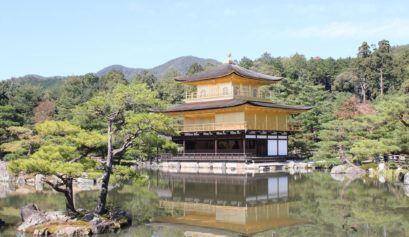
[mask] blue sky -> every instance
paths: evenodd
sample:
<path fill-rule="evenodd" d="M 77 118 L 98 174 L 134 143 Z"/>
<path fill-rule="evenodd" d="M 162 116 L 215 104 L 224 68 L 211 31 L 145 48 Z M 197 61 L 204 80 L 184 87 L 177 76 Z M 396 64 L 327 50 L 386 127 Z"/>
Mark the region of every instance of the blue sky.
<path fill-rule="evenodd" d="M 307 56 L 340 57 L 355 56 L 358 45 L 363 41 L 375 43 L 382 39 L 389 39 L 392 45 L 409 44 L 409 1 L 334 1 L 328 0 L 306 1 L 227 1 L 222 0 L 194 1 L 172 1 L 90 0 L 84 1 L 24 0 L 14 1 L 0 0 L 0 79 L 29 74 L 37 74 L 46 76 L 83 74 L 89 72 L 95 72 L 104 67 L 113 64 L 120 64 L 131 67 L 141 67 L 148 68 L 158 65 L 176 57 L 187 55 L 224 60 L 229 51 L 236 60 L 246 56 L 253 59 L 258 57 L 264 52 L 269 52 L 274 56 L 289 56 L 297 52 Z"/>

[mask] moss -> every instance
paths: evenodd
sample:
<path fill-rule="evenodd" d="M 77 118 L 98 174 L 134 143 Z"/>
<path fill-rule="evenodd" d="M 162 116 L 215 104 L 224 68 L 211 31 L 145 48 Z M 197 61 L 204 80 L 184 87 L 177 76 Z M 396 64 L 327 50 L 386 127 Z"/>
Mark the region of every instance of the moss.
<path fill-rule="evenodd" d="M 365 163 L 367 164 L 362 164 L 362 169 L 369 170 L 371 168 L 376 169 L 378 166 L 378 164 L 374 163 Z"/>
<path fill-rule="evenodd" d="M 118 220 L 116 222 L 114 222 L 120 226 L 118 227 L 124 227 L 130 225 L 131 223 L 130 224 L 127 218 L 122 218 Z"/>
<path fill-rule="evenodd" d="M 88 222 L 82 221 L 68 221 L 70 222 L 62 223 L 48 223 L 35 226 L 28 228 L 27 228 L 26 232 L 31 233 L 32 233 L 36 230 L 47 229 L 50 234 L 52 234 L 56 232 L 59 229 L 63 227 L 85 227 L 91 229 L 91 227 Z"/>

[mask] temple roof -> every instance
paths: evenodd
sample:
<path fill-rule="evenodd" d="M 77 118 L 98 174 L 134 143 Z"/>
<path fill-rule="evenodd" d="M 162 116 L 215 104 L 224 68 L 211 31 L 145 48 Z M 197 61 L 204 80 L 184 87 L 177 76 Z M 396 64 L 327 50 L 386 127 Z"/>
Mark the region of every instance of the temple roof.
<path fill-rule="evenodd" d="M 190 82 L 197 81 L 214 79 L 226 76 L 234 73 L 234 74 L 251 79 L 260 80 L 274 81 L 278 81 L 282 79 L 282 77 L 277 77 L 264 74 L 249 70 L 234 64 L 230 63 L 224 63 L 213 68 L 209 70 L 197 73 L 190 76 L 184 76 L 176 78 L 175 80 L 181 82 Z"/>
<path fill-rule="evenodd" d="M 308 110 L 312 108 L 312 107 L 301 106 L 285 105 L 267 102 L 255 101 L 250 100 L 232 99 L 227 100 L 222 100 L 206 102 L 190 103 L 182 104 L 173 106 L 161 112 L 168 113 L 177 112 L 192 111 L 212 109 L 219 109 L 239 106 L 244 105 L 250 105 L 258 107 L 273 108 L 288 110 Z"/>

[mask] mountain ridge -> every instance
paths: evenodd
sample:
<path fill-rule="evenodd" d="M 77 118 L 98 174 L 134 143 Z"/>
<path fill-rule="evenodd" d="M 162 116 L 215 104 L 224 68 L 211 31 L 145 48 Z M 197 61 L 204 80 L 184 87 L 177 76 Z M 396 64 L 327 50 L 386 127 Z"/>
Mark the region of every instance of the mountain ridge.
<path fill-rule="evenodd" d="M 137 68 L 129 67 L 117 64 L 110 65 L 101 69 L 97 72 L 93 72 L 99 77 L 100 77 L 113 70 L 117 70 L 124 73 L 125 78 L 129 80 L 138 74 L 147 71 L 159 78 L 165 74 L 167 70 L 174 69 L 178 71 L 182 74 L 186 74 L 189 68 L 193 63 L 197 63 L 203 66 L 207 65 L 208 63 L 215 64 L 220 64 L 220 62 L 214 59 L 207 58 L 203 58 L 192 56 L 182 56 L 170 60 L 166 62 L 152 68 Z M 60 75 L 46 77 L 36 74 L 28 74 L 23 76 L 4 79 L 4 81 L 9 80 L 14 80 L 17 82 L 28 82 L 33 84 L 37 84 L 41 86 L 41 81 L 57 80 L 61 81 L 71 76 L 58 76 Z"/>
<path fill-rule="evenodd" d="M 182 74 L 186 74 L 189 68 L 193 63 L 197 63 L 203 66 L 209 64 L 220 64 L 220 62 L 214 59 L 205 58 L 201 58 L 193 56 L 182 56 L 170 60 L 164 63 L 149 69 L 143 68 L 134 68 L 116 64 L 108 66 L 96 72 L 96 75 L 100 77 L 113 70 L 117 70 L 122 72 L 128 80 L 137 75 L 145 71 L 152 73 L 155 76 L 159 78 L 165 74 L 167 70 L 174 69 L 178 71 Z"/>

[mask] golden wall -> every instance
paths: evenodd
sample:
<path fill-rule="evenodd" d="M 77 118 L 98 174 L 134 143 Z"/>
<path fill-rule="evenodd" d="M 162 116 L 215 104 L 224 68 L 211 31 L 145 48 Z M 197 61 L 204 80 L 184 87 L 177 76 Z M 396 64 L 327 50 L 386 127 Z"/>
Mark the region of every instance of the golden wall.
<path fill-rule="evenodd" d="M 226 130 L 244 129 L 251 130 L 259 130 L 282 131 L 289 131 L 288 120 L 288 113 L 281 111 L 273 111 L 275 110 L 265 111 L 257 109 L 247 109 L 241 112 L 239 111 L 231 112 L 215 113 L 211 114 L 211 113 L 202 114 L 198 113 L 193 116 L 191 115 L 186 115 L 184 118 L 184 126 L 193 129 L 200 129 L 200 126 L 191 127 L 196 125 L 207 124 L 211 124 L 213 123 L 217 125 L 210 128 L 217 130 L 223 130 L 224 126 Z M 209 126 L 207 126 L 202 129 L 209 129 Z M 233 127 L 237 125 L 237 128 Z"/>

